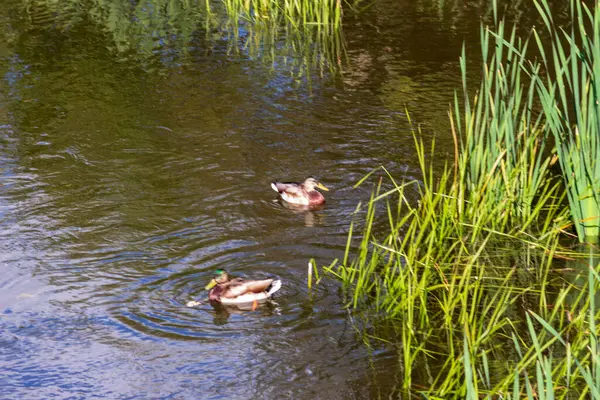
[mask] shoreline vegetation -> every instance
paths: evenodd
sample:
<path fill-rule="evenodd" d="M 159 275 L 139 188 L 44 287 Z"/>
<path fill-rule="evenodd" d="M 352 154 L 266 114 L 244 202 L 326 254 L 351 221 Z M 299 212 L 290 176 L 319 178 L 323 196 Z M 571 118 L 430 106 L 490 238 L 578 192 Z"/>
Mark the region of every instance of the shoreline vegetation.
<path fill-rule="evenodd" d="M 401 376 L 398 391 L 431 399 L 452 398 L 505 398 L 509 399 L 600 398 L 600 360 L 598 342 L 598 291 L 600 282 L 598 246 L 600 203 L 600 12 L 596 1 L 592 9 L 578 1 L 570 1 L 571 24 L 566 28 L 555 26 L 548 0 L 534 1 L 544 26 L 533 28 L 525 38 L 520 37 L 516 27 L 508 28 L 493 2 L 493 25 L 481 27 L 482 79 L 474 96 L 468 89 L 465 49 L 460 59 L 463 85 L 449 114 L 455 146 L 454 159 L 436 176 L 427 160 L 436 157 L 435 143 L 426 150 L 418 127 L 412 127 L 423 180 L 400 183 L 383 167 L 372 172 L 356 185 L 364 184 L 374 174 L 381 176 L 369 201 L 362 208 L 366 216 L 360 233 L 351 225 L 344 259 L 322 268 L 321 275 L 341 281 L 345 304 L 360 320 L 358 329 L 366 344 L 385 342 L 397 349 Z M 375 217 L 389 221 L 384 235 L 373 233 Z M 408 201 L 407 190 L 418 190 L 418 202 Z M 417 382 L 412 378 L 426 374 L 428 379 Z M 572 251 L 574 241 L 582 243 Z"/>

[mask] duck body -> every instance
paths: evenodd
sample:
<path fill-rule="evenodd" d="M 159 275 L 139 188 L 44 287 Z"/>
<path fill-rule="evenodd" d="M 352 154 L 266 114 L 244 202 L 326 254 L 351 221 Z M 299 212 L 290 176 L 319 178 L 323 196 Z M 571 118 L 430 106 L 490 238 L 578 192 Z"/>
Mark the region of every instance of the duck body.
<path fill-rule="evenodd" d="M 330 190 L 311 176 L 302 183 L 290 182 L 272 182 L 271 187 L 280 194 L 281 198 L 287 202 L 293 204 L 312 206 L 324 205 L 325 201 L 325 197 L 320 192 L 316 190 L 318 188 L 326 191 Z"/>
<path fill-rule="evenodd" d="M 251 303 L 260 303 L 264 302 L 270 298 L 272 294 L 279 290 L 282 284 L 280 280 L 269 279 L 261 280 L 248 280 L 240 278 L 231 279 L 227 273 L 222 270 L 218 270 L 214 278 L 206 287 L 209 292 L 209 300 L 221 303 L 225 305 L 235 305 Z"/>

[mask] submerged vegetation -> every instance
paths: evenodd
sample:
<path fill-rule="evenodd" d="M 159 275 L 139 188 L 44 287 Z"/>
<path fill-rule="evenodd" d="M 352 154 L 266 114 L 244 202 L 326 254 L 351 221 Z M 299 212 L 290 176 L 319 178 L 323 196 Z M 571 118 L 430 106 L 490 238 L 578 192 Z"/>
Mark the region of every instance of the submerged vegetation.
<path fill-rule="evenodd" d="M 547 0 L 535 3 L 549 33 L 532 30 L 529 39 L 520 39 L 516 28 L 507 29 L 494 4 L 494 27 L 481 27 L 482 70 L 480 87 L 474 96 L 468 89 L 465 51 L 461 59 L 463 87 L 449 115 L 455 144 L 454 160 L 438 175 L 426 160 L 437 156 L 434 144 L 428 151 L 414 128 L 415 143 L 422 173 L 422 181 L 396 182 L 386 169 L 366 207 L 366 221 L 357 250 L 352 247 L 355 228 L 351 226 L 345 257 L 323 270 L 342 282 L 347 306 L 361 313 L 367 344 L 375 337 L 398 347 L 403 391 L 423 394 L 428 398 L 600 398 L 600 365 L 597 322 L 600 317 L 596 303 L 600 280 L 596 250 L 600 210 L 600 141 L 598 124 L 600 120 L 600 9 L 571 0 L 571 26 L 567 32 L 554 25 Z M 588 243 L 584 252 L 567 250 L 565 243 L 575 237 Z M 412 378 L 426 370 L 428 387 L 414 387 Z M 374 232 L 375 218 L 387 219 L 386 234 Z M 562 177 L 552 167 L 558 157 Z M 548 51 L 543 37 L 550 37 L 551 45 Z M 418 202 L 411 201 L 417 191 Z"/>

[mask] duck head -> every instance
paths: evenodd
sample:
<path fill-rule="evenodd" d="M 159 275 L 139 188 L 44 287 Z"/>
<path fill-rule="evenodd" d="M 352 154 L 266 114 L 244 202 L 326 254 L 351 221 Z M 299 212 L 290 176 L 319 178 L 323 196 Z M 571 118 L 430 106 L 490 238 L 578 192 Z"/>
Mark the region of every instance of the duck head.
<path fill-rule="evenodd" d="M 213 288 L 215 286 L 219 284 L 223 284 L 229 282 L 230 278 L 226 271 L 222 269 L 219 269 L 215 271 L 215 273 L 214 278 L 206 285 L 205 290 L 209 290 Z"/>
<path fill-rule="evenodd" d="M 304 181 L 303 185 L 306 191 L 309 192 L 313 191 L 317 188 L 322 190 L 329 191 L 329 189 L 321 183 L 314 178 L 313 177 L 309 177 Z"/>

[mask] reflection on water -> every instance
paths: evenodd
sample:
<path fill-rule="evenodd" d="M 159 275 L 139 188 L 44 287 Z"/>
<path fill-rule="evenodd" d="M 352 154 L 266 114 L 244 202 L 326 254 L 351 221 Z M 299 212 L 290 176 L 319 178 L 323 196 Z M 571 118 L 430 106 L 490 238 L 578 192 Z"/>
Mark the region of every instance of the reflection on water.
<path fill-rule="evenodd" d="M 353 190 L 352 185 L 373 168 L 383 165 L 400 179 L 418 178 L 411 133 L 404 116 L 405 103 L 425 125 L 425 133 L 444 135 L 445 112 L 458 78 L 457 60 L 463 38 L 475 42 L 481 9 L 454 1 L 432 9 L 424 1 L 378 2 L 356 18 L 348 11 L 344 29 L 348 57 L 342 56 L 341 43 L 305 42 L 302 48 L 283 30 L 253 49 L 245 45 L 259 33 L 240 30 L 236 51 L 232 51 L 230 33 L 219 30 L 184 5 L 195 2 L 168 2 L 182 9 L 169 15 L 165 8 L 144 8 L 145 2 L 90 2 L 47 2 L 8 0 L 0 10 L 0 256 L 3 274 L 0 278 L 0 398 L 92 397 L 117 398 L 363 398 L 393 393 L 397 375 L 395 355 L 382 349 L 369 354 L 356 335 L 334 284 L 322 283 L 308 297 L 305 266 L 312 257 L 322 266 L 343 255 L 348 229 L 358 202 L 369 198 L 368 184 Z M 253 311 L 224 309 L 205 302 L 191 309 L 186 302 L 206 296 L 203 287 L 217 267 L 248 277 L 275 277 L 285 282 L 273 303 Z M 269 182 L 278 176 L 318 176 L 333 187 L 322 210 L 304 210 L 275 201 Z M 335 74 L 327 68 L 298 68 L 314 58 L 338 59 Z M 124 8 L 99 8 L 102 4 L 121 4 Z M 56 9 L 42 9 L 41 4 L 55 4 Z"/>
<path fill-rule="evenodd" d="M 326 213 L 322 211 L 325 210 L 326 206 L 325 204 L 309 206 L 289 203 L 280 198 L 275 200 L 276 204 L 290 211 L 294 214 L 303 218 L 305 226 L 310 227 L 317 225 L 323 224 Z"/>

